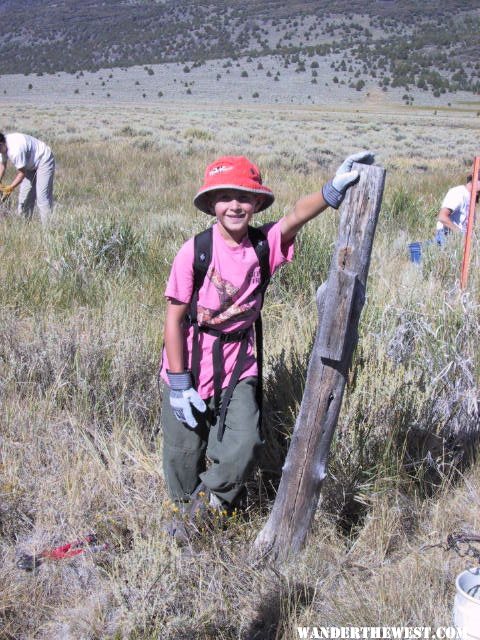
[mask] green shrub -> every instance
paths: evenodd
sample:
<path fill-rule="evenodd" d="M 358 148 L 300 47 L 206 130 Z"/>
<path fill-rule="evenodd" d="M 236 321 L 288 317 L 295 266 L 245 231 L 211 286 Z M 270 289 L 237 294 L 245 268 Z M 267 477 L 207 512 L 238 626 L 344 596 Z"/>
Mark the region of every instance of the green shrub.
<path fill-rule="evenodd" d="M 121 278 L 138 273 L 141 269 L 146 250 L 144 237 L 134 230 L 129 222 L 124 220 L 97 220 L 87 219 L 80 222 L 74 222 L 59 234 L 52 235 L 49 241 L 48 258 L 54 288 L 53 297 L 61 307 L 70 304 L 75 300 L 83 304 L 96 304 L 101 298 L 109 277 Z"/>
<path fill-rule="evenodd" d="M 51 260 L 55 261 L 61 273 L 76 272 L 86 272 L 98 269 L 120 272 L 133 271 L 139 267 L 145 253 L 145 242 L 141 234 L 135 231 L 129 222 L 124 220 L 88 220 L 81 223 L 75 223 L 63 233 L 61 238 L 56 238 L 51 247 Z"/>
<path fill-rule="evenodd" d="M 409 234 L 418 233 L 419 227 L 428 225 L 431 226 L 431 221 L 425 214 L 425 206 L 418 195 L 403 184 L 394 188 L 392 192 L 387 191 L 384 197 L 380 220 L 380 224 L 391 226 L 392 231 L 400 229 L 406 230 Z"/>
<path fill-rule="evenodd" d="M 186 139 L 192 138 L 198 140 L 208 141 L 214 139 L 214 137 L 211 132 L 207 131 L 208 130 L 193 127 L 185 130 L 184 134 L 183 134 Z"/>

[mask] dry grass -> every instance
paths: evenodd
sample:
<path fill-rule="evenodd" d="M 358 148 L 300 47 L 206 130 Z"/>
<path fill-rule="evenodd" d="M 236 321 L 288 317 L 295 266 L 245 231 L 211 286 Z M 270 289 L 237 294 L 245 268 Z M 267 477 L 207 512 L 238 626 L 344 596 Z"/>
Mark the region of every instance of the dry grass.
<path fill-rule="evenodd" d="M 9 128 L 36 130 L 41 137 L 51 139 L 58 159 L 57 212 L 48 231 L 13 217 L 1 220 L 0 409 L 0 637 L 22 639 L 208 639 L 277 640 L 296 637 L 296 625 L 449 625 L 454 577 L 466 562 L 440 549 L 421 551 L 421 545 L 444 541 L 448 533 L 459 528 L 477 530 L 480 477 L 471 455 L 478 429 L 479 258 L 475 245 L 469 294 L 458 294 L 458 246 L 427 253 L 422 269 L 408 263 L 406 243 L 432 236 L 436 209 L 446 188 L 463 177 L 474 154 L 473 143 L 466 142 L 459 158 L 452 155 L 453 141 L 468 134 L 469 121 L 442 115 L 427 131 L 425 114 L 360 113 L 355 115 L 309 110 L 267 112 L 230 109 L 213 112 L 199 106 L 197 112 L 66 109 L 2 111 Z M 162 534 L 162 524 L 170 514 L 161 469 L 161 435 L 157 433 L 160 404 L 155 377 L 162 339 L 163 291 L 171 260 L 181 243 L 206 224 L 189 204 L 207 161 L 220 152 L 243 152 L 257 159 L 277 197 L 275 208 L 262 219 L 281 216 L 301 194 L 319 187 L 344 154 L 363 145 L 380 151 L 380 162 L 388 168 L 387 188 L 375 244 L 360 338 L 332 453 L 330 478 L 305 553 L 281 567 L 256 564 L 249 548 L 266 518 L 301 397 L 309 346 L 315 327 L 314 290 L 326 276 L 335 235 L 335 213 L 328 212 L 308 226 L 299 238 L 296 260 L 273 281 L 265 304 L 266 346 L 267 443 L 262 468 L 250 482 L 250 511 L 196 540 L 190 550 L 180 550 Z M 110 544 L 110 552 L 44 565 L 33 575 L 15 568 L 16 555 L 73 539 L 91 531 Z"/>

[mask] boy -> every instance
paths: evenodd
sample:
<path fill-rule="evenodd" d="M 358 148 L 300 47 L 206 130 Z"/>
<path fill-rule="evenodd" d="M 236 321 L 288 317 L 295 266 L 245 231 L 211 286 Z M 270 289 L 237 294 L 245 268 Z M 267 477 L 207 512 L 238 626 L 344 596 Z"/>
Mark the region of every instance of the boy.
<path fill-rule="evenodd" d="M 211 507 L 223 510 L 234 507 L 244 491 L 244 483 L 253 466 L 262 443 L 259 425 L 258 369 L 253 347 L 253 324 L 259 315 L 263 298 L 261 261 L 271 276 L 282 265 L 292 260 L 294 239 L 301 227 L 330 206 L 338 209 L 348 189 L 358 179 L 358 172 L 351 169 L 354 162 L 373 164 L 374 156 L 366 151 L 347 157 L 334 177 L 321 191 L 301 198 L 289 215 L 260 228 L 260 241 L 248 228 L 254 214 L 269 207 L 275 201 L 272 191 L 263 184 L 258 168 L 245 157 L 237 156 L 221 157 L 206 168 L 204 183 L 194 198 L 194 205 L 206 214 L 217 217 L 211 233 L 211 257 L 208 249 L 199 256 L 210 260 L 203 283 L 195 289 L 195 239 L 187 241 L 175 257 L 165 294 L 168 299 L 164 335 L 165 340 L 161 376 L 168 388 L 169 400 L 164 399 L 162 410 L 164 472 L 170 495 L 192 521 L 205 510 L 204 494 Z M 167 531 L 181 541 L 187 534 L 181 522 L 175 520 Z M 259 258 L 258 248 L 265 241 L 268 245 L 268 261 Z M 207 470 L 205 463 L 207 454 L 211 463 Z"/>

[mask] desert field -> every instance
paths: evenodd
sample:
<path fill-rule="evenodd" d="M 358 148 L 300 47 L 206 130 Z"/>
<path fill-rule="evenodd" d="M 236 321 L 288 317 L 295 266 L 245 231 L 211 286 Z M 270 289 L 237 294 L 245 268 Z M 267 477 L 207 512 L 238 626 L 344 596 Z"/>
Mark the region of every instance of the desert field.
<path fill-rule="evenodd" d="M 479 430 L 478 413 L 480 260 L 475 236 L 468 290 L 458 291 L 462 248 L 459 238 L 441 250 L 429 244 L 420 266 L 409 262 L 408 243 L 433 238 L 437 212 L 447 189 L 464 181 L 477 154 L 480 120 L 476 101 L 420 108 L 372 99 L 348 104 L 338 99 L 324 104 L 216 104 L 164 97 L 161 102 L 76 99 L 72 98 L 21 100 L 4 92 L 0 105 L 0 130 L 28 132 L 48 142 L 56 155 L 55 211 L 48 228 L 16 217 L 14 197 L 8 214 L 0 220 L 0 558 L 0 638 L 22 640 L 151 639 L 292 640 L 299 626 L 450 626 L 456 575 L 473 561 L 435 546 L 456 531 L 480 532 L 480 468 L 473 458 Z M 251 546 L 269 514 L 299 405 L 317 317 L 314 292 L 327 276 L 339 217 L 331 208 L 306 226 L 297 239 L 295 261 L 280 271 L 268 289 L 263 313 L 265 340 L 266 447 L 260 466 L 249 483 L 249 509 L 197 537 L 190 548 L 179 548 L 161 529 L 171 513 L 162 472 L 159 422 L 162 400 L 156 377 L 163 336 L 164 290 L 171 262 L 182 243 L 210 222 L 191 205 L 207 163 L 222 154 L 245 154 L 257 163 L 277 198 L 273 207 L 258 217 L 260 222 L 281 218 L 301 195 L 320 189 L 348 153 L 370 148 L 388 175 L 373 251 L 360 334 L 330 460 L 330 474 L 304 553 L 281 566 L 256 559 Z M 108 549 L 59 561 L 45 561 L 35 572 L 25 572 L 15 564 L 23 552 L 34 554 L 91 533 Z"/>

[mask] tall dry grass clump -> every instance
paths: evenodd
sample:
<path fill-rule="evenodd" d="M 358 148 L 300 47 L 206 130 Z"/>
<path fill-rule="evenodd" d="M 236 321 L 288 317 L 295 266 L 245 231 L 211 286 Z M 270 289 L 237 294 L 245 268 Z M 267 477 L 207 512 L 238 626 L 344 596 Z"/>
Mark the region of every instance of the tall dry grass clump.
<path fill-rule="evenodd" d="M 296 260 L 273 279 L 265 304 L 266 445 L 261 466 L 249 484 L 249 510 L 200 535 L 187 550 L 178 548 L 163 533 L 162 525 L 171 514 L 161 470 L 161 435 L 158 428 L 162 398 L 155 380 L 162 341 L 165 284 L 172 259 L 181 244 L 209 222 L 193 210 L 191 200 L 206 163 L 219 153 L 239 152 L 239 136 L 249 116 L 231 112 L 219 130 L 191 113 L 171 139 L 152 123 L 111 121 L 112 135 L 56 140 L 58 209 L 48 230 L 12 216 L 0 221 L 2 255 L 0 333 L 0 636 L 6 638 L 90 639 L 209 638 L 263 640 L 295 637 L 297 625 L 449 625 L 455 573 L 464 566 L 463 561 L 440 550 L 420 551 L 421 544 L 441 542 L 453 529 L 478 527 L 479 469 L 473 462 L 478 433 L 479 257 L 475 240 L 469 289 L 463 296 L 458 289 L 460 245 L 454 240 L 444 249 L 428 246 L 421 267 L 408 262 L 407 243 L 432 237 L 436 208 L 452 176 L 463 176 L 465 165 L 447 159 L 441 167 L 428 154 L 400 161 L 384 141 L 384 164 L 390 169 L 373 255 L 359 341 L 332 451 L 329 478 L 305 553 L 281 567 L 257 563 L 248 551 L 270 508 L 301 399 L 309 353 L 316 326 L 315 290 L 326 277 L 336 236 L 336 216 L 331 210 L 307 226 L 296 241 Z M 267 142 L 246 141 L 240 151 L 257 158 L 278 198 L 275 207 L 259 221 L 281 216 L 301 194 L 320 187 L 341 158 L 322 155 L 313 137 L 304 154 L 288 146 L 286 127 L 268 149 Z M 15 566 L 20 553 L 34 553 L 91 532 L 109 545 L 108 551 L 45 564 L 30 574 Z M 380 141 L 382 125 L 372 131 L 365 125 L 361 133 L 364 143 Z M 300 114 L 306 127 L 316 128 L 315 116 Z"/>

